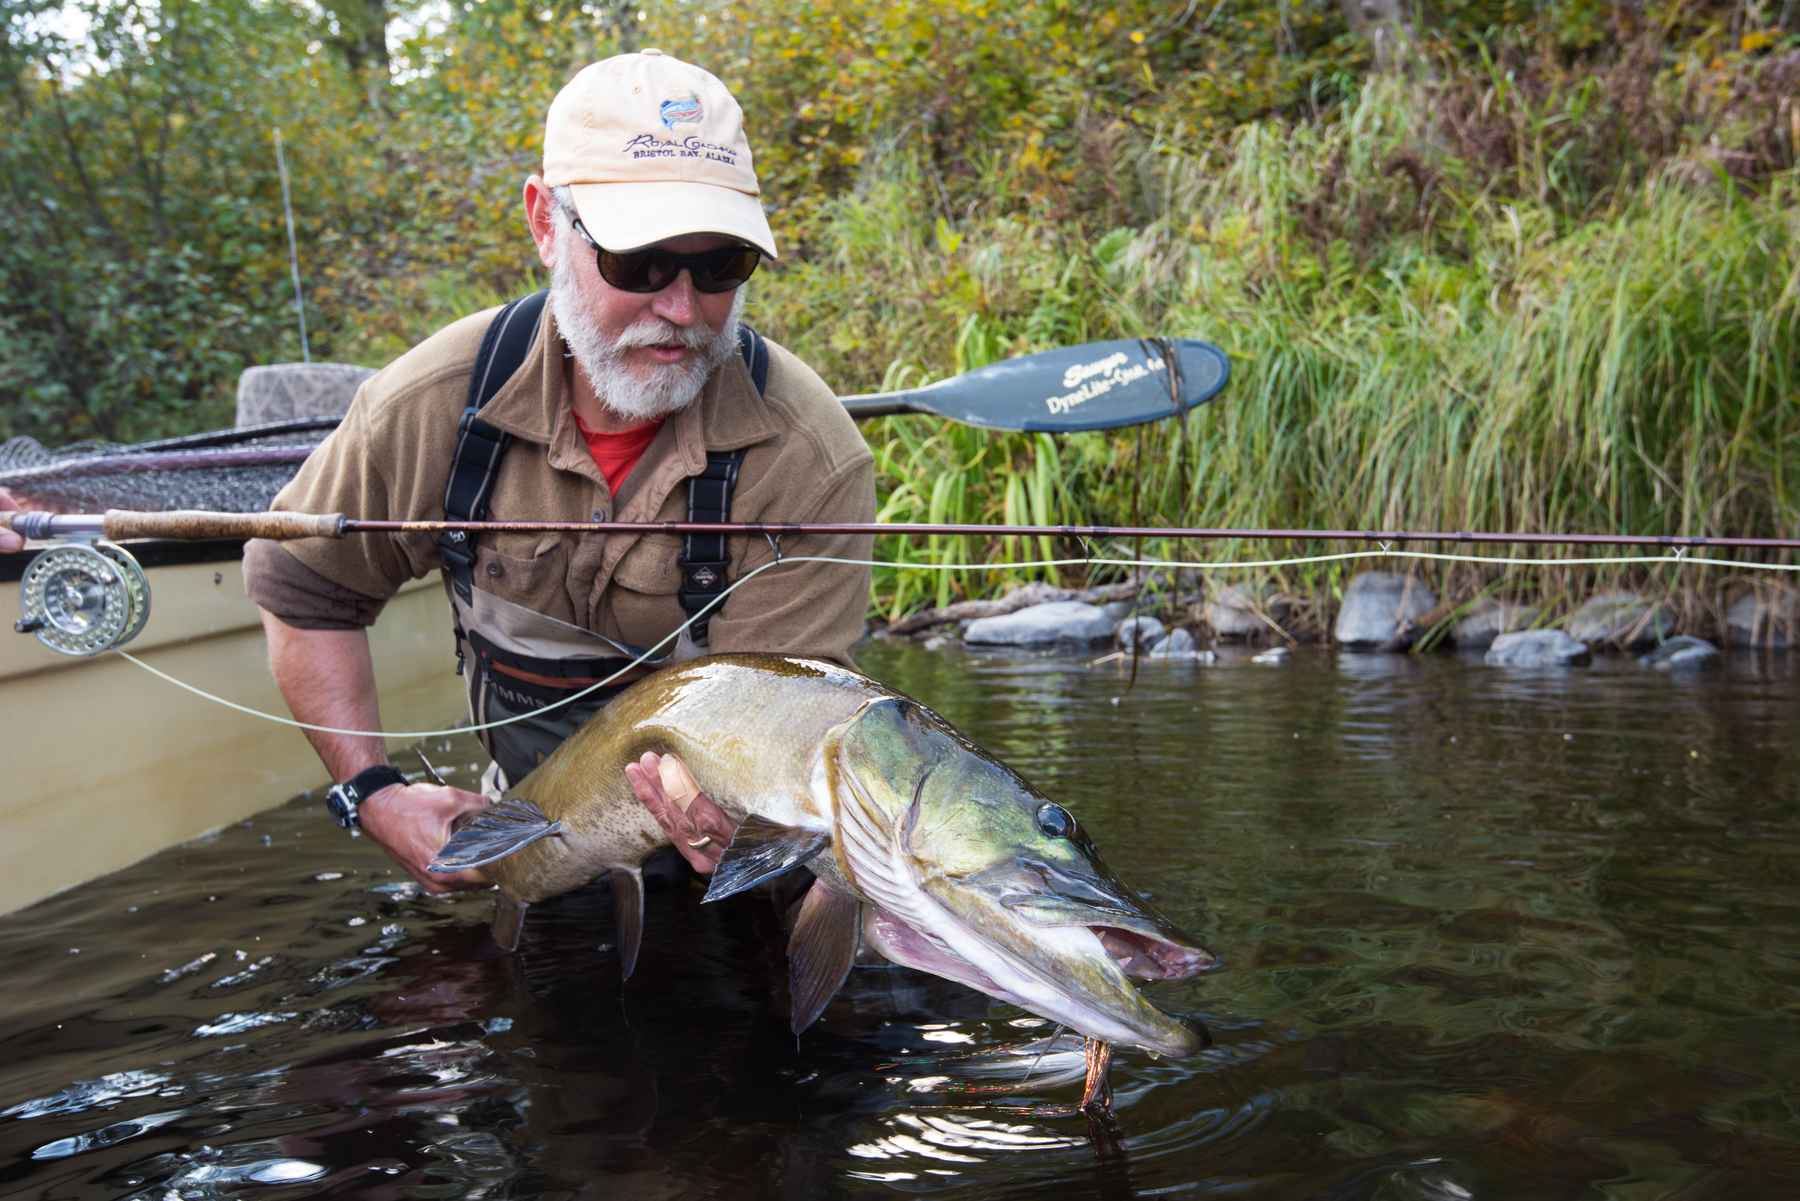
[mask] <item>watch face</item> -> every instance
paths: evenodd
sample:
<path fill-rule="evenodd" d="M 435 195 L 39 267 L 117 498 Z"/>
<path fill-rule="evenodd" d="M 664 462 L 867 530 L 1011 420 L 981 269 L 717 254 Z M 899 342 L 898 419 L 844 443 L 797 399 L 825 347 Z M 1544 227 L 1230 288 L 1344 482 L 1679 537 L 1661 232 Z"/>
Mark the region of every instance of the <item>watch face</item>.
<path fill-rule="evenodd" d="M 356 802 L 352 794 L 343 785 L 331 787 L 327 792 L 325 802 L 328 811 L 336 822 L 345 829 L 354 829 L 358 823 Z"/>

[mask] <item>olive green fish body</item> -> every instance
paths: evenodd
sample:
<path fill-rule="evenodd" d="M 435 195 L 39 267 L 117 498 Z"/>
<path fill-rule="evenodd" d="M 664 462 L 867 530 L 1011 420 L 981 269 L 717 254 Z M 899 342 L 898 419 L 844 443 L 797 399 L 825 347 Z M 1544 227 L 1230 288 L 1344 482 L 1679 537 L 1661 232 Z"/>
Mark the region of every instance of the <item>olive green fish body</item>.
<path fill-rule="evenodd" d="M 1169 1055 L 1189 1054 L 1202 1044 L 1191 1029 L 1150 1006 L 1130 979 L 1181 979 L 1211 967 L 1213 958 L 1111 875 L 1073 816 L 919 703 L 852 671 L 822 661 L 766 655 L 719 655 L 665 668 L 628 689 L 445 845 L 432 869 L 483 866 L 508 900 L 494 926 L 504 946 L 515 942 L 523 907 L 610 876 L 618 901 L 622 969 L 630 977 L 641 935 L 641 863 L 668 839 L 633 794 L 623 770 L 647 752 L 677 756 L 704 793 L 739 822 L 709 882 L 706 900 L 720 899 L 802 866 L 817 877 L 798 909 L 788 948 L 796 1033 L 814 1020 L 848 974 L 859 944 L 899 963 L 967 984 L 1093 1037 Z"/>

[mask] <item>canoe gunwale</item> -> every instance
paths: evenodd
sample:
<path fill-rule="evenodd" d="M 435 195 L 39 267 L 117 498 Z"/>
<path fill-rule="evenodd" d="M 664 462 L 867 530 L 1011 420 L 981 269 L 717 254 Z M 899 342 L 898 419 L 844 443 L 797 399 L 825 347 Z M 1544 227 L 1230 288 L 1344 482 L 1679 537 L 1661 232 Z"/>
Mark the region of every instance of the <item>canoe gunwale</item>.
<path fill-rule="evenodd" d="M 190 541 L 155 539 L 122 543 L 145 569 L 192 564 L 235 562 L 241 560 L 245 543 L 244 539 L 226 539 Z M 0 556 L 0 584 L 17 583 L 38 551 L 46 548 L 51 543 L 31 543 L 21 552 Z"/>

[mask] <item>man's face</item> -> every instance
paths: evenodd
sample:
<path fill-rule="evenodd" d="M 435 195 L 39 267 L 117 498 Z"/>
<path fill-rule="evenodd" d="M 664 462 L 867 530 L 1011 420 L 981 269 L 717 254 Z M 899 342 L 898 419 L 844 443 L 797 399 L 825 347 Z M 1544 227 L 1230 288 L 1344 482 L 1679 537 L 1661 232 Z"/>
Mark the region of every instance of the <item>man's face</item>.
<path fill-rule="evenodd" d="M 645 422 L 680 410 L 692 402 L 712 372 L 737 351 L 737 319 L 744 291 L 740 288 L 728 293 L 703 293 L 694 288 L 690 274 L 684 270 L 670 285 L 654 293 L 631 293 L 613 287 L 599 275 L 594 254 L 565 216 L 559 218 L 550 298 L 559 328 L 604 406 L 623 418 Z M 680 253 L 697 253 L 729 244 L 730 238 L 697 233 L 657 244 Z"/>

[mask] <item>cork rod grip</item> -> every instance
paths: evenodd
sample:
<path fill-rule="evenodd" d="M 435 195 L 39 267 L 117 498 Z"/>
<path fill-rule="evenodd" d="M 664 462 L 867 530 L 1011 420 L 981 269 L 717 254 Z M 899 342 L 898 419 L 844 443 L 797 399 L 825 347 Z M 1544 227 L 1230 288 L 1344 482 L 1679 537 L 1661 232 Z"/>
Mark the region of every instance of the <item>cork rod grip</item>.
<path fill-rule="evenodd" d="M 311 514 L 287 512 L 229 513 L 189 510 L 147 512 L 108 510 L 104 517 L 104 536 L 109 539 L 154 538 L 185 540 L 256 538 L 282 541 L 313 537 L 342 537 L 345 518 L 340 514 Z"/>

